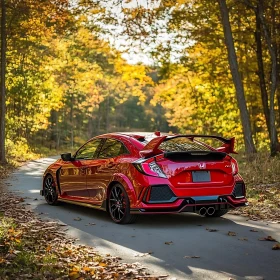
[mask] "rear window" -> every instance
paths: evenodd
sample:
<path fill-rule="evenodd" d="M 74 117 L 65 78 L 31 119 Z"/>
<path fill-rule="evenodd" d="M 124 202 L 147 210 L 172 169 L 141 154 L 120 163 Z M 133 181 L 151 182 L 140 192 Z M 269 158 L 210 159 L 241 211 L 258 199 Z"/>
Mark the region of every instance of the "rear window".
<path fill-rule="evenodd" d="M 172 138 L 167 140 L 160 144 L 159 149 L 160 149 L 165 152 L 178 152 L 197 151 L 210 151 L 212 150 L 196 142 L 194 142 L 190 139 L 186 137 L 175 137 L 177 138 Z"/>

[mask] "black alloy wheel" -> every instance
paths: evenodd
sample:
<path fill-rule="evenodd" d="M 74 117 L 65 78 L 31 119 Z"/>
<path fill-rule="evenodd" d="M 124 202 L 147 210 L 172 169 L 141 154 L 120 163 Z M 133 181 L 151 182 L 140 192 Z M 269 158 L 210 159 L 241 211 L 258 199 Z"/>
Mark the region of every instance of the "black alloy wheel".
<path fill-rule="evenodd" d="M 49 174 L 45 177 L 44 182 L 44 195 L 46 202 L 50 205 L 57 205 L 58 203 L 58 194 L 57 194 L 55 186 L 53 177 Z"/>
<path fill-rule="evenodd" d="M 136 215 L 131 215 L 130 212 L 130 204 L 128 196 L 123 186 L 119 184 L 115 184 L 111 189 L 109 195 L 109 211 L 110 215 L 114 222 L 121 224 L 125 224 L 132 223 L 136 220 Z"/>

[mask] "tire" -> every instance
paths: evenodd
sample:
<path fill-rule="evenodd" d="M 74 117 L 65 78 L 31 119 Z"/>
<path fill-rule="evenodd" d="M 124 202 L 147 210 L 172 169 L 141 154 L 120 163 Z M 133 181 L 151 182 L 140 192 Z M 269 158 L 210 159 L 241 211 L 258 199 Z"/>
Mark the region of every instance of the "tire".
<path fill-rule="evenodd" d="M 111 217 L 114 222 L 118 224 L 129 224 L 135 222 L 135 221 L 137 217 L 138 216 L 130 214 L 130 202 L 127 194 L 124 188 L 121 184 L 114 184 L 109 193 L 109 201 L 108 210 Z"/>
<path fill-rule="evenodd" d="M 45 177 L 44 181 L 44 185 L 43 187 L 44 191 L 44 195 L 46 202 L 50 205 L 57 205 L 58 203 L 58 196 L 52 175 L 49 174 Z"/>
<path fill-rule="evenodd" d="M 222 210 L 215 210 L 214 214 L 212 215 L 210 215 L 206 213 L 205 216 L 208 217 L 220 217 L 226 214 L 228 211 L 229 210 L 226 209 Z"/>

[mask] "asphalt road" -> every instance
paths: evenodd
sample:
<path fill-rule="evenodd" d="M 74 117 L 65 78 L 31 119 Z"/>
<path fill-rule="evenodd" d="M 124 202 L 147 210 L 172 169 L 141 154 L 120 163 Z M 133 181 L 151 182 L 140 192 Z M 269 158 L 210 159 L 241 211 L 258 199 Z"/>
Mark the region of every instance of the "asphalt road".
<path fill-rule="evenodd" d="M 25 202 L 29 204 L 41 217 L 55 220 L 68 225 L 67 234 L 79 239 L 79 243 L 93 246 L 102 254 L 109 254 L 120 257 L 126 262 L 139 262 L 146 267 L 152 274 L 169 275 L 168 279 L 255 279 L 280 280 L 280 251 L 275 251 L 271 249 L 274 243 L 266 241 L 261 241 L 257 239 L 270 235 L 280 241 L 280 225 L 263 222 L 246 221 L 243 217 L 227 215 L 222 218 L 206 218 L 193 214 L 140 216 L 135 224 L 127 225 L 118 225 L 113 223 L 105 212 L 64 203 L 58 206 L 48 206 L 39 194 L 42 182 L 42 175 L 47 166 L 53 162 L 55 158 L 46 158 L 29 162 L 17 170 L 6 182 L 10 190 L 25 198 Z M 235 232 L 237 236 L 229 236 L 228 231 Z M 215 229 L 218 231 L 212 232 L 208 229 Z M 250 232 L 251 228 L 258 232 Z M 73 219 L 82 218 L 78 221 Z M 200 258 L 189 258 L 196 256 Z"/>

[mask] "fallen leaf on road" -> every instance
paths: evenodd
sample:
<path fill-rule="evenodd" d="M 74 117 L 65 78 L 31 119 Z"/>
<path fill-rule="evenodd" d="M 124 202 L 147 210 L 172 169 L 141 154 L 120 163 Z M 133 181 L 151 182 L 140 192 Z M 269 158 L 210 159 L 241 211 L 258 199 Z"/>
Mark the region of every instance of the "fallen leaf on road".
<path fill-rule="evenodd" d="M 72 219 L 76 221 L 80 221 L 83 220 L 79 217 Z"/>
<path fill-rule="evenodd" d="M 246 238 L 239 238 L 238 240 L 244 241 L 248 241 L 248 239 Z"/>
<path fill-rule="evenodd" d="M 276 244 L 272 247 L 272 250 L 280 250 L 280 243 L 278 243 Z"/>
<path fill-rule="evenodd" d="M 236 236 L 237 234 L 235 232 L 229 231 L 228 234 L 228 236 Z"/>
<path fill-rule="evenodd" d="M 266 237 L 260 238 L 257 240 L 262 241 L 268 241 L 277 242 L 272 236 L 268 236 Z"/>
<path fill-rule="evenodd" d="M 59 223 L 56 225 L 61 226 L 69 226 L 67 224 Z"/>
<path fill-rule="evenodd" d="M 170 245 L 173 244 L 173 241 L 168 241 L 170 242 L 165 242 L 166 245 Z"/>
<path fill-rule="evenodd" d="M 153 253 L 154 252 L 150 251 L 146 253 L 144 253 L 134 254 L 134 257 L 142 257 L 147 256 L 153 254 Z"/>
<path fill-rule="evenodd" d="M 258 230 L 254 229 L 249 230 L 252 232 L 258 232 Z"/>
<path fill-rule="evenodd" d="M 207 231 L 212 232 L 217 232 L 219 230 L 215 229 L 206 228 Z"/>
<path fill-rule="evenodd" d="M 200 258 L 200 256 L 184 256 L 184 258 Z"/>

